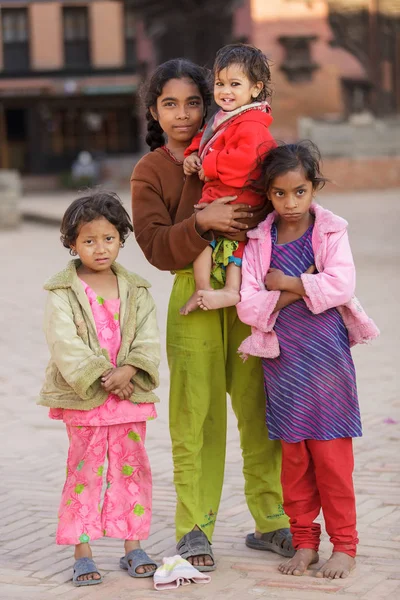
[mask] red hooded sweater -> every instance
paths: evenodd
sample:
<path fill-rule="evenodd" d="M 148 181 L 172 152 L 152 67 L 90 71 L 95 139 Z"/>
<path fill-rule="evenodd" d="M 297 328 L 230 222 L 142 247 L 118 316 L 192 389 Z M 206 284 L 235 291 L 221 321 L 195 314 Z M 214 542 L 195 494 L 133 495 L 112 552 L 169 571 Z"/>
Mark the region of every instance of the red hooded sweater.
<path fill-rule="evenodd" d="M 269 130 L 272 118 L 269 112 L 258 110 L 249 110 L 233 119 L 220 135 L 216 134 L 214 139 L 203 158 L 202 164 L 206 177 L 210 179 L 203 187 L 201 203 L 210 203 L 219 198 L 233 195 L 238 197 L 233 203 L 244 203 L 255 206 L 264 201 L 262 197 L 251 190 L 243 190 L 244 185 L 248 184 L 249 176 L 257 176 L 256 166 L 258 157 L 277 145 Z M 185 157 L 199 150 L 202 134 L 197 134 L 185 152 Z"/>

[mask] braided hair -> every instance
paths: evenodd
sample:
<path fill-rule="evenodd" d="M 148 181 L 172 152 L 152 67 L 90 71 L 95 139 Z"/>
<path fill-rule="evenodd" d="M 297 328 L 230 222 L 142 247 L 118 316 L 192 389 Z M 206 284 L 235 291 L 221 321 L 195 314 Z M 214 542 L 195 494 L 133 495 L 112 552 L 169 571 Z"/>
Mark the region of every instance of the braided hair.
<path fill-rule="evenodd" d="M 142 94 L 146 110 L 147 129 L 146 142 L 152 151 L 164 145 L 165 141 L 163 131 L 159 123 L 152 115 L 150 109 L 155 108 L 158 98 L 162 93 L 164 87 L 167 82 L 172 79 L 180 79 L 187 78 L 192 80 L 197 86 L 202 97 L 205 109 L 206 110 L 211 103 L 211 94 L 208 71 L 186 59 L 179 58 L 177 59 L 172 59 L 158 66 L 145 86 Z"/>

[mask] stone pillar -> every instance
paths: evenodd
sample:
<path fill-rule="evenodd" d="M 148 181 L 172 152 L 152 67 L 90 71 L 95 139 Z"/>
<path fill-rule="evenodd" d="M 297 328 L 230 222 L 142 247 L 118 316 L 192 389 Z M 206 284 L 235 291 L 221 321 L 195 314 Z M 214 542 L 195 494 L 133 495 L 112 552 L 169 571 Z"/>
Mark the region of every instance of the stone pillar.
<path fill-rule="evenodd" d="M 22 192 L 22 187 L 21 178 L 19 172 L 14 170 L 4 170 L 0 169 L 0 229 L 13 228 L 17 227 L 20 222 L 20 213 L 19 202 Z"/>

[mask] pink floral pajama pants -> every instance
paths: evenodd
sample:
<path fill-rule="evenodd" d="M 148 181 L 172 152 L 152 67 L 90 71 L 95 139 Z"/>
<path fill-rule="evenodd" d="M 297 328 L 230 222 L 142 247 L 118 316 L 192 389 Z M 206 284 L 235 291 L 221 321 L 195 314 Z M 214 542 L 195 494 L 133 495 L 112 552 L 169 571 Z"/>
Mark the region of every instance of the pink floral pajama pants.
<path fill-rule="evenodd" d="M 63 489 L 59 513 L 59 521 L 56 537 L 57 544 L 74 545 L 94 540 L 104 536 L 127 540 L 142 540 L 148 538 L 151 519 L 152 505 L 152 482 L 150 465 L 144 445 L 146 430 L 146 422 L 140 422 L 101 426 L 76 426 L 66 425 L 70 444 L 67 463 L 67 478 Z M 105 492 L 103 506 L 100 505 L 103 479 L 103 471 L 108 445 L 108 467 L 106 477 L 107 486 Z"/>

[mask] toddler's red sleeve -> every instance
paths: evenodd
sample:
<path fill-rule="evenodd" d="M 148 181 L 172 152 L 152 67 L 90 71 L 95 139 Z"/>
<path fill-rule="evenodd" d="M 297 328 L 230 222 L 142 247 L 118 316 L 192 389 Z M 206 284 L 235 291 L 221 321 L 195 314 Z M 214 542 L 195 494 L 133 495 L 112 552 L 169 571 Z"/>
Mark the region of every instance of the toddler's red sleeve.
<path fill-rule="evenodd" d="M 200 143 L 202 138 L 203 132 L 199 132 L 193 139 L 191 143 L 186 149 L 183 156 L 187 157 L 191 155 L 192 153 L 197 152 L 199 151 Z"/>

